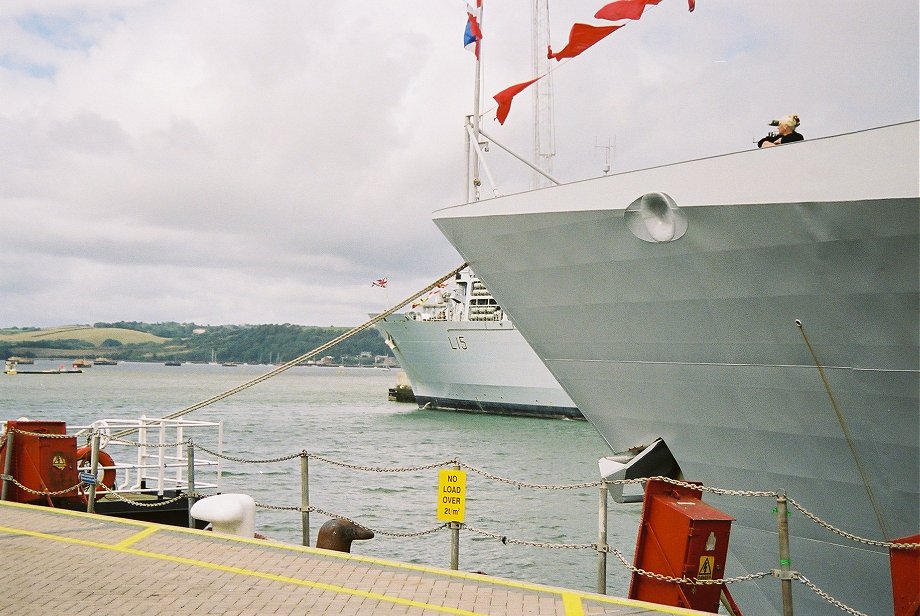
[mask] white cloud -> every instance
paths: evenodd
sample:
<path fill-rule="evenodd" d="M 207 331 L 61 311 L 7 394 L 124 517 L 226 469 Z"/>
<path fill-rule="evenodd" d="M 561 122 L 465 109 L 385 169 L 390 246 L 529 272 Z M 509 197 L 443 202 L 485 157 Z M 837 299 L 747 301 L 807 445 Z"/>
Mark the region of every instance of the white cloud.
<path fill-rule="evenodd" d="M 253 3 L 236 0 L 6 1 L 0 9 L 0 241 L 5 251 L 0 274 L 0 326 L 120 320 L 356 325 L 387 299 L 369 281 L 387 275 L 394 301 L 459 264 L 460 259 L 430 221 L 432 210 L 463 201 L 463 116 L 472 110 L 472 55 L 462 49 L 463 1 L 407 0 L 397 5 L 354 1 Z M 699 0 L 692 14 L 682 0 L 666 0 L 579 57 L 555 66 L 556 176 L 570 181 L 602 173 L 605 143 L 615 143 L 613 167 L 620 170 L 749 148 L 773 117 L 798 112 L 807 138 L 917 118 L 917 4 L 898 0 L 869 11 L 861 1 L 747 3 L 730 0 Z M 531 77 L 530 2 L 486 2 L 484 109 L 493 109 L 492 93 Z M 505 127 L 486 114 L 484 130 L 527 157 L 531 148 L 530 93 L 518 96 Z M 551 8 L 552 44 L 561 49 L 574 21 L 598 23 L 591 15 L 604 3 L 573 0 Z M 488 161 L 503 193 L 529 188 L 532 175 L 494 147 Z"/>

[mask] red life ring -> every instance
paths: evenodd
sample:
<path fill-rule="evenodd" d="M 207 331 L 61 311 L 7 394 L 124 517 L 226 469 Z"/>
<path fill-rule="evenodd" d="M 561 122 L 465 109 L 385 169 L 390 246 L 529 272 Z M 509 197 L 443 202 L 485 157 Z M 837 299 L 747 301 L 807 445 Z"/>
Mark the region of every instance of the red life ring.
<path fill-rule="evenodd" d="M 97 481 L 97 493 L 115 489 L 116 473 L 116 468 L 103 468 L 102 481 Z M 92 448 L 87 446 L 78 448 L 76 454 L 77 462 L 77 466 L 91 466 Z M 101 448 L 98 452 L 98 465 L 101 467 L 114 467 L 114 462 L 111 456 Z"/>

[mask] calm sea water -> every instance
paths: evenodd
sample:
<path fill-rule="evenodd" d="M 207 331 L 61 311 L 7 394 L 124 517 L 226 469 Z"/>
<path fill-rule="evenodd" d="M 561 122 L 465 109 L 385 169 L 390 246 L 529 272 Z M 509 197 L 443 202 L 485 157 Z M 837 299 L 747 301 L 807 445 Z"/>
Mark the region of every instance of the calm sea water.
<path fill-rule="evenodd" d="M 234 396 L 185 416 L 193 420 L 224 421 L 224 453 L 244 459 L 269 459 L 303 451 L 349 464 L 393 468 L 437 463 L 454 458 L 495 475 L 529 483 L 567 485 L 598 480 L 597 460 L 610 450 L 588 422 L 492 416 L 418 410 L 415 405 L 387 401 L 387 389 L 396 384 L 398 370 L 297 367 Z M 159 418 L 211 397 L 269 371 L 271 367 L 121 363 L 116 366 L 96 366 L 76 375 L 34 376 L 0 376 L 0 418 L 65 420 L 69 425 L 85 425 L 97 419 L 136 419 L 143 415 Z M 512 539 L 555 544 L 589 544 L 597 541 L 598 491 L 596 487 L 572 490 L 521 489 L 468 472 L 466 524 Z M 436 527 L 437 470 L 385 473 L 348 470 L 310 458 L 310 504 L 355 520 L 368 527 L 393 533 L 412 533 Z M 591 549 L 552 549 L 509 544 L 465 530 L 460 532 L 460 569 L 584 590 L 596 589 L 597 554 Z M 300 505 L 300 459 L 273 464 L 225 463 L 221 491 L 250 493 L 259 503 L 284 506 Z M 450 564 L 450 532 L 443 530 L 417 538 L 378 537 L 352 545 L 353 553 L 444 567 Z M 617 505 L 610 500 L 608 542 L 631 559 L 641 504 Z M 301 543 L 300 513 L 259 509 L 256 513 L 257 530 L 273 539 Z M 608 562 L 608 593 L 626 596 L 628 571 L 612 556 Z M 317 531 L 328 518 L 315 513 L 310 516 L 312 544 Z M 56 367 L 60 362 L 38 361 L 32 369 Z"/>

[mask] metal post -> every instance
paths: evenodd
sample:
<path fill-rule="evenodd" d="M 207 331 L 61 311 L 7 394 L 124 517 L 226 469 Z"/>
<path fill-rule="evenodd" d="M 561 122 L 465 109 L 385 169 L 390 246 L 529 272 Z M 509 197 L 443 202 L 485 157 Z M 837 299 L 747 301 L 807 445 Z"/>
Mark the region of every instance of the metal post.
<path fill-rule="evenodd" d="M 195 492 L 195 462 L 194 445 L 191 437 L 187 443 L 186 447 L 187 457 L 187 492 L 188 514 L 188 522 L 189 528 L 196 529 L 196 522 L 192 515 L 192 508 L 196 501 Z"/>
<path fill-rule="evenodd" d="M 780 571 L 783 611 L 783 616 L 793 616 L 792 593 L 792 578 L 789 542 L 788 515 L 786 495 L 778 495 L 777 500 L 777 516 L 779 547 Z"/>
<path fill-rule="evenodd" d="M 597 570 L 597 593 L 602 594 L 606 594 L 607 561 L 607 554 L 608 550 L 607 541 L 607 528 L 608 520 L 607 503 L 608 489 L 605 481 L 602 481 L 599 490 L 598 529 L 598 538 L 597 549 L 598 553 Z"/>
<path fill-rule="evenodd" d="M 449 525 L 451 537 L 451 552 L 450 556 L 451 562 L 449 567 L 453 570 L 458 570 L 459 566 L 459 531 L 461 527 L 461 522 L 451 521 Z M 459 463 L 455 463 L 452 467 L 456 470 L 460 470 L 460 466 Z"/>
<path fill-rule="evenodd" d="M 93 481 L 90 485 L 87 503 L 87 513 L 95 513 L 95 508 L 96 494 L 98 478 L 98 470 L 100 435 L 97 429 L 92 432 L 91 449 L 91 466 L 90 471 L 93 477 Z"/>
<path fill-rule="evenodd" d="M 301 463 L 302 492 L 301 497 L 302 536 L 302 545 L 310 546 L 309 500 L 309 484 L 308 453 L 303 449 L 300 455 Z"/>
<path fill-rule="evenodd" d="M 11 467 L 12 462 L 14 430 L 8 430 L 6 438 L 6 447 L 4 467 L 4 478 L 2 482 L 2 488 L 0 488 L 0 501 L 7 501 L 9 477 L 12 477 Z"/>
<path fill-rule="evenodd" d="M 459 564 L 459 530 L 462 525 L 458 522 L 450 522 L 449 526 L 451 533 L 451 553 L 450 557 L 451 559 L 450 568 L 453 570 L 458 570 Z"/>

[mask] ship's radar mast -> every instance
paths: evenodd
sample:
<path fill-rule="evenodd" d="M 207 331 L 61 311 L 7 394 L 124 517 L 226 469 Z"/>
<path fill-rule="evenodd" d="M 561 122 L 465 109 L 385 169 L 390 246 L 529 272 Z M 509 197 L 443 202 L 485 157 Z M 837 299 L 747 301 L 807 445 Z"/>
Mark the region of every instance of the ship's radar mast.
<path fill-rule="evenodd" d="M 532 9 L 532 75 L 546 75 L 534 84 L 532 93 L 533 115 L 533 164 L 550 176 L 553 171 L 553 158 L 555 154 L 555 141 L 552 75 L 550 71 L 550 61 L 546 51 L 550 44 L 550 33 L 548 0 L 533 0 Z M 550 185 L 550 180 L 534 171 L 533 178 L 534 188 Z"/>

